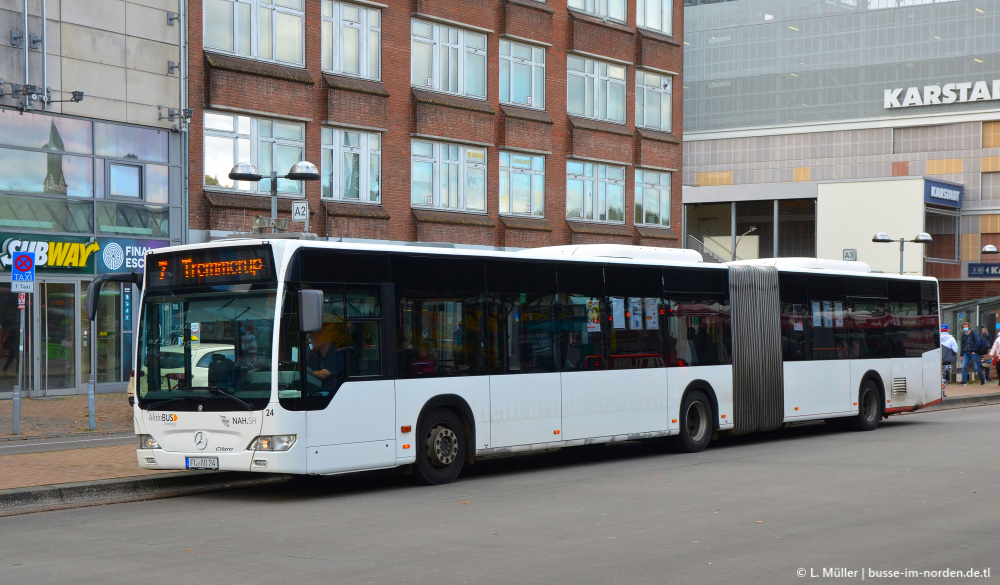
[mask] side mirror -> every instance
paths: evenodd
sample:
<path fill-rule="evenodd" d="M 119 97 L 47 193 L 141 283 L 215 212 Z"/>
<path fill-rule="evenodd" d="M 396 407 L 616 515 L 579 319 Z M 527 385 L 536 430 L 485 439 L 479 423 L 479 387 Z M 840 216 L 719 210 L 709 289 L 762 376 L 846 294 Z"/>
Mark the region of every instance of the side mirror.
<path fill-rule="evenodd" d="M 299 329 L 304 332 L 316 331 L 322 328 L 323 324 L 323 291 L 314 289 L 305 289 L 299 291 L 298 295 L 299 315 Z"/>

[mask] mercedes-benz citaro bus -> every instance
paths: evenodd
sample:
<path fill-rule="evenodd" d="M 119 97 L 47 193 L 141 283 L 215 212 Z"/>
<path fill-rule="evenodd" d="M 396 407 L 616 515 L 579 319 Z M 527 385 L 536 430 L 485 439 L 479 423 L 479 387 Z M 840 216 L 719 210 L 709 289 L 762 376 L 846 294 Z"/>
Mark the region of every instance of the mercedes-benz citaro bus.
<path fill-rule="evenodd" d="M 154 250 L 147 255 L 145 275 L 102 275 L 93 286 L 107 280 L 133 281 L 142 287 L 137 334 L 134 413 L 140 467 L 150 469 L 203 469 L 302 474 L 330 474 L 408 466 L 417 480 L 431 485 L 453 481 L 466 465 L 484 456 L 669 436 L 683 451 L 700 452 L 717 435 L 773 430 L 788 422 L 822 419 L 862 430 L 874 430 L 883 417 L 941 401 L 938 289 L 935 279 L 874 273 L 863 263 L 791 258 L 708 264 L 694 251 L 606 245 L 549 247 L 517 252 L 322 242 L 277 237 L 224 241 Z"/>

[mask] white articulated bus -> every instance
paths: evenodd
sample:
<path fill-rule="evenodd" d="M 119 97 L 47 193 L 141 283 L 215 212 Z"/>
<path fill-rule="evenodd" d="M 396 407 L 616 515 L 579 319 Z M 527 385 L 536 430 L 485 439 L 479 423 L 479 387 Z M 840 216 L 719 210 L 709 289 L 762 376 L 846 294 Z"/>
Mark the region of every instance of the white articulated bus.
<path fill-rule="evenodd" d="M 151 469 L 211 469 L 324 475 L 409 465 L 418 480 L 432 484 L 454 481 L 465 464 L 487 455 L 670 436 L 686 451 L 702 451 L 717 433 L 740 434 L 777 429 L 787 422 L 818 419 L 839 420 L 861 430 L 873 430 L 884 416 L 934 404 L 942 399 L 937 282 L 933 279 L 871 273 L 865 264 L 807 259 L 780 259 L 704 265 L 695 252 L 618 246 L 564 246 L 511 253 L 419 247 L 331 243 L 277 238 L 233 240 L 155 250 L 148 255 L 145 275 L 104 275 L 94 282 L 131 279 L 142 286 L 136 359 L 134 412 L 139 466 Z"/>

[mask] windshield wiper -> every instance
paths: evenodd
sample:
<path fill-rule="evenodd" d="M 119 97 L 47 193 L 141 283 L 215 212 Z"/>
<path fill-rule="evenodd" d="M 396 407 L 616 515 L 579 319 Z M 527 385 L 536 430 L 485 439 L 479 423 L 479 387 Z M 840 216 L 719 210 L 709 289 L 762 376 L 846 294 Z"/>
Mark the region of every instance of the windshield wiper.
<path fill-rule="evenodd" d="M 163 406 L 180 401 L 186 400 L 191 397 L 184 396 L 182 397 L 175 397 L 163 400 L 150 404 L 145 408 L 148 410 L 155 410 L 159 407 Z"/>
<path fill-rule="evenodd" d="M 203 387 L 191 387 L 185 389 L 194 390 L 202 390 L 202 389 L 211 391 L 221 395 L 237 403 L 249 411 L 257 410 L 254 406 L 219 387 L 214 387 L 207 386 Z"/>

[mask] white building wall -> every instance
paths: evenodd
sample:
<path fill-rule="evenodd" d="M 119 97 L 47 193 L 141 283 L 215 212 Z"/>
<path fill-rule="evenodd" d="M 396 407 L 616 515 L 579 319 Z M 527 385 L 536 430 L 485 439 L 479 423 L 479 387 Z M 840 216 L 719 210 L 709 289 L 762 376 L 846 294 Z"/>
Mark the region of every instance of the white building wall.
<path fill-rule="evenodd" d="M 857 249 L 858 260 L 867 263 L 873 270 L 894 273 L 899 273 L 900 257 L 898 238 L 912 239 L 919 233 L 925 231 L 923 194 L 924 182 L 922 178 L 896 180 L 892 179 L 838 183 L 822 183 L 818 185 L 817 224 L 817 254 L 818 258 L 843 259 L 843 249 Z M 924 245 L 909 242 L 904 245 L 904 272 L 908 274 L 923 275 Z M 897 243 L 875 243 L 870 240 L 878 232 L 886 232 L 890 238 L 897 238 Z"/>

